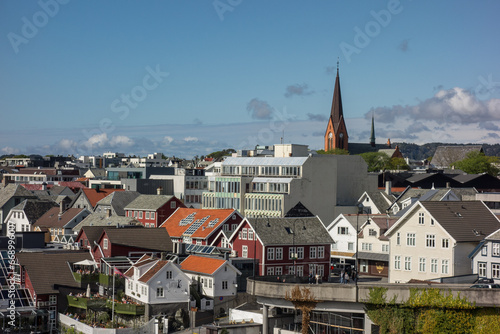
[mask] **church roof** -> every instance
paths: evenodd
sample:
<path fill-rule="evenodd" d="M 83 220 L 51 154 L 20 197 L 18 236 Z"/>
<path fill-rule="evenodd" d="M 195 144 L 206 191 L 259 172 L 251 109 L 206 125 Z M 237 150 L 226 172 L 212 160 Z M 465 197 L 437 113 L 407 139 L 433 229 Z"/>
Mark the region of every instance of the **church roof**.
<path fill-rule="evenodd" d="M 331 118 L 334 130 L 334 133 L 338 133 L 339 128 L 342 123 L 344 123 L 343 111 L 340 85 L 339 70 L 337 65 L 337 72 L 334 89 L 332 101 L 331 112 L 330 118 Z M 347 128 L 344 126 L 346 134 L 347 136 Z"/>

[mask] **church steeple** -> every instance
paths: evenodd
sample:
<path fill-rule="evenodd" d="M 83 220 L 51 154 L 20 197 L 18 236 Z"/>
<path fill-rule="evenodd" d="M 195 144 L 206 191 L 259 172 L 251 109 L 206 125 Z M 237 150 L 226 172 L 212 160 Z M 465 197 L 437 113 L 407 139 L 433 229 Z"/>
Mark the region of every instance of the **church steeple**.
<path fill-rule="evenodd" d="M 348 136 L 343 114 L 343 108 L 342 104 L 340 84 L 339 73 L 339 64 L 337 60 L 337 72 L 334 89 L 331 109 L 331 113 L 329 119 L 325 136 L 325 151 L 336 149 L 336 148 L 348 150 Z"/>
<path fill-rule="evenodd" d="M 372 113 L 372 121 L 371 128 L 370 145 L 373 147 L 375 147 L 375 137 L 374 120 L 374 116 Z"/>

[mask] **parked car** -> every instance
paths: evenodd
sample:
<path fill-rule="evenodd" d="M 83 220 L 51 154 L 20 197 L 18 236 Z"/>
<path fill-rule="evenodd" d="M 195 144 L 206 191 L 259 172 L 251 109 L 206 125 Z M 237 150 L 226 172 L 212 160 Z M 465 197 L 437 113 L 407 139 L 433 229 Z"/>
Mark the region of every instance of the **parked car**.
<path fill-rule="evenodd" d="M 500 288 L 500 284 L 475 284 L 469 287 L 472 288 L 480 288 L 493 289 Z"/>

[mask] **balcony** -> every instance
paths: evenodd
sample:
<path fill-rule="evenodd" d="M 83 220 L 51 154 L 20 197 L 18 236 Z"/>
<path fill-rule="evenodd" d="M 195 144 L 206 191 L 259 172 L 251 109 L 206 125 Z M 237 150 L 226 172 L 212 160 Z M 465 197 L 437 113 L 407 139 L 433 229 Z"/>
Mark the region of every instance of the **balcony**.
<path fill-rule="evenodd" d="M 68 295 L 67 298 L 68 302 L 68 306 L 84 309 L 93 308 L 101 308 L 105 306 L 106 306 L 106 299 L 98 298 L 77 297 Z"/>
<path fill-rule="evenodd" d="M 73 274 L 75 281 L 82 284 L 82 286 L 87 285 L 85 284 L 95 283 L 99 282 L 99 275 L 98 273 L 92 274 L 82 274 L 77 272 L 73 272 Z"/>
<path fill-rule="evenodd" d="M 115 313 L 139 316 L 145 314 L 145 305 L 130 304 L 115 302 L 114 307 Z M 107 299 L 106 306 L 111 309 L 112 307 L 112 301 Z"/>

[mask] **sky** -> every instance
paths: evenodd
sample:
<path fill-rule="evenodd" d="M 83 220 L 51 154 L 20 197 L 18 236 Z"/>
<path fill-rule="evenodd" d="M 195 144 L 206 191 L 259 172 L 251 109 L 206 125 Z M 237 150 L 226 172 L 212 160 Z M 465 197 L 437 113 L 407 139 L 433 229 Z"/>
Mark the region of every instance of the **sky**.
<path fill-rule="evenodd" d="M 500 84 L 499 1 L 395 1 L 202 0 L 198 1 L 54 0 L 25 1 L 1 0 L 0 8 L 0 154 L 71 154 L 76 155 L 101 154 L 108 151 L 139 155 L 157 152 L 170 156 L 189 158 L 228 148 L 245 149 L 282 142 L 308 145 L 312 149 L 322 149 L 338 65 L 344 113 L 350 142 L 369 142 L 372 115 L 375 120 L 376 143 L 403 142 L 421 144 L 432 142 L 455 143 L 500 143 Z"/>

